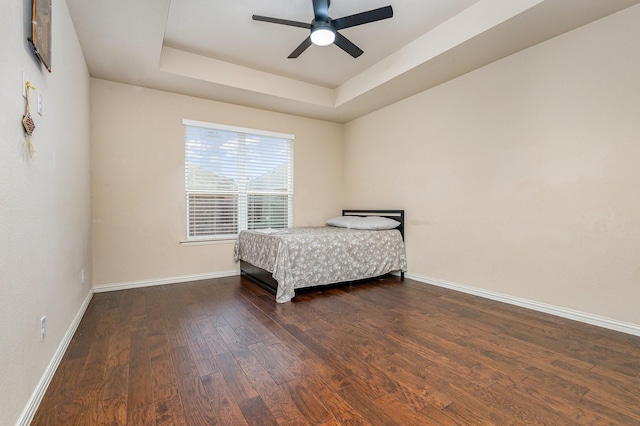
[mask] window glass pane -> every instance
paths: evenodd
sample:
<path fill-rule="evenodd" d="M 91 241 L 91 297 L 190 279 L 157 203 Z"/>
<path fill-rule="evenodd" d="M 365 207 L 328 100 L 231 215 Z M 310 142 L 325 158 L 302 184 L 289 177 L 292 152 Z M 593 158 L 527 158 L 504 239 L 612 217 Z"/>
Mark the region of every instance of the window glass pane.
<path fill-rule="evenodd" d="M 285 161 L 277 165 L 273 164 L 271 168 L 263 171 L 263 173 L 249 181 L 247 187 L 248 191 L 254 192 L 261 191 L 280 192 L 287 193 L 289 188 L 288 179 L 289 175 L 288 162 Z"/>
<path fill-rule="evenodd" d="M 238 208 L 237 195 L 195 194 L 191 192 L 188 196 L 188 203 L 189 237 L 193 237 L 213 235 L 220 235 L 237 234 L 238 230 L 237 222 L 238 214 Z"/>
<path fill-rule="evenodd" d="M 287 228 L 288 224 L 286 220 L 287 216 L 288 202 L 288 196 L 284 195 L 248 195 L 248 229 L 273 228 Z"/>

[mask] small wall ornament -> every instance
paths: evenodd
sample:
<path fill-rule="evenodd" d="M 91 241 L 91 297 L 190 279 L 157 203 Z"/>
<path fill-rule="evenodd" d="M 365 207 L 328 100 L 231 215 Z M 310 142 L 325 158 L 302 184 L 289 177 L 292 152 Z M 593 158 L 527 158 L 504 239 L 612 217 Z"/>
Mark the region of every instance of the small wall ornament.
<path fill-rule="evenodd" d="M 35 128 L 35 124 L 32 117 L 30 113 L 30 89 L 37 89 L 31 85 L 29 81 L 26 81 L 25 85 L 26 97 L 26 110 L 24 115 L 22 119 L 22 123 L 26 133 L 27 137 L 27 148 L 29 156 L 32 157 L 35 153 L 35 148 L 32 141 L 32 135 Z"/>

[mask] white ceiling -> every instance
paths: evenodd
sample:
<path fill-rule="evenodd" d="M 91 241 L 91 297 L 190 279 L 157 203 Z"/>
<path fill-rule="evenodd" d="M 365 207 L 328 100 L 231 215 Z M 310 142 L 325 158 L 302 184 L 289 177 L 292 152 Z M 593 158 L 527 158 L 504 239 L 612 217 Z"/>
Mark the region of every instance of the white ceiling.
<path fill-rule="evenodd" d="M 312 0 L 221 1 L 172 0 L 166 27 L 164 45 L 287 77 L 327 87 L 334 88 L 360 73 L 479 0 L 402 0 L 400 7 L 386 0 L 355 1 L 351 0 L 333 0 L 330 7 L 330 15 L 333 19 L 392 4 L 395 8 L 393 18 L 339 31 L 366 52 L 356 60 L 335 45 L 320 47 L 312 46 L 297 59 L 286 58 L 310 33 L 306 29 L 253 21 L 252 14 L 274 17 L 308 23 L 313 19 Z M 203 6 L 207 8 L 205 17 L 201 15 Z"/>
<path fill-rule="evenodd" d="M 313 17 L 312 0 L 114 0 L 104 1 L 66 0 L 92 77 L 237 104 L 339 122 L 346 122 L 533 45 L 640 2 L 640 0 L 332 0 L 329 11 L 332 19 L 390 5 L 394 8 L 393 18 L 339 31 L 364 51 L 363 55 L 355 59 L 334 45 L 325 47 L 311 46 L 297 59 L 286 58 L 308 35 L 308 30 L 251 20 L 253 14 L 309 23 Z"/>

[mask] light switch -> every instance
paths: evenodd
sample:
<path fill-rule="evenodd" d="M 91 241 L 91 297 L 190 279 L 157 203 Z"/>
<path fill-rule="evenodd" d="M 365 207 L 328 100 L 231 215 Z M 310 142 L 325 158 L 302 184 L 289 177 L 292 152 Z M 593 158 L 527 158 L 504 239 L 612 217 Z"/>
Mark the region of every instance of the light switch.
<path fill-rule="evenodd" d="M 43 113 L 43 97 L 40 91 L 38 91 L 37 100 L 37 111 L 42 117 Z"/>

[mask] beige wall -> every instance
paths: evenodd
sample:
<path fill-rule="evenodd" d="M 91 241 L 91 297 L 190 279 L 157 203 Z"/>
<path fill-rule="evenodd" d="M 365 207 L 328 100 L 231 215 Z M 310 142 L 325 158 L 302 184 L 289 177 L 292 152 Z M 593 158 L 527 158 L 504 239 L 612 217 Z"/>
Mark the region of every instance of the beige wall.
<path fill-rule="evenodd" d="M 90 176 L 89 76 L 65 2 L 54 0 L 52 74 L 45 71 L 37 61 L 26 41 L 31 2 L 13 1 L 3 2 L 0 15 L 0 42 L 2 53 L 0 64 L 0 424 L 9 425 L 19 420 L 20 416 L 62 341 L 90 293 L 90 280 L 81 285 L 81 272 L 84 267 L 90 279 Z M 25 101 L 22 95 L 22 71 L 26 71 L 33 84 L 43 96 L 43 116 L 38 115 L 35 108 L 36 93 L 31 96 L 35 124 L 34 141 L 37 152 L 34 158 L 27 157 L 24 136 L 20 121 L 25 109 Z M 42 315 L 47 315 L 47 337 L 40 342 L 39 322 Z"/>
<path fill-rule="evenodd" d="M 237 271 L 239 266 L 233 261 L 233 241 L 221 244 L 181 246 L 186 234 L 184 187 L 184 130 L 182 118 L 294 134 L 294 220 L 296 226 L 323 224 L 328 217 L 338 214 L 343 206 L 342 181 L 342 125 L 254 109 L 100 80 L 91 79 L 92 116 L 92 163 L 93 265 L 95 286 L 167 279 Z"/>
<path fill-rule="evenodd" d="M 640 37 L 640 5 L 512 56 L 345 125 L 345 177 L 346 199 L 350 205 L 372 207 L 383 206 L 406 209 L 409 271 L 418 276 L 536 301 L 640 325 L 640 70 L 638 43 Z"/>

